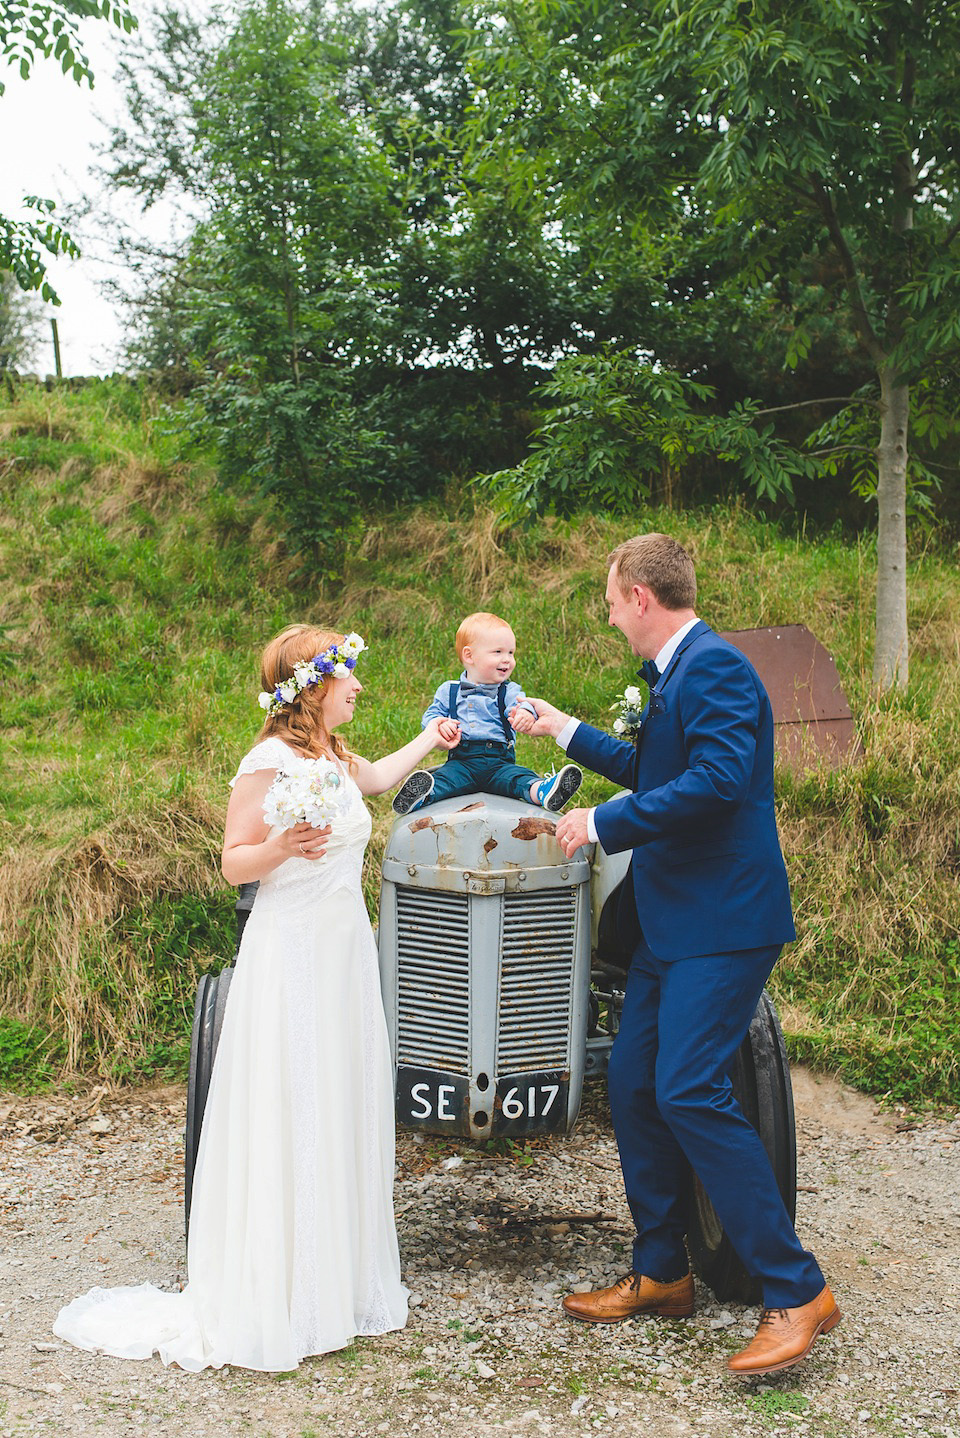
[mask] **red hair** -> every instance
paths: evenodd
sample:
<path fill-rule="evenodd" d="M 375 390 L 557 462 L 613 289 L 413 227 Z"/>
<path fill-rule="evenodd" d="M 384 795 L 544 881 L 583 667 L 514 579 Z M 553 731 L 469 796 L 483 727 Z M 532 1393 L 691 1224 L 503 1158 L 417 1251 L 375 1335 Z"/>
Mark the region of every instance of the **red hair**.
<path fill-rule="evenodd" d="M 502 628 L 508 630 L 512 633 L 512 626 L 502 618 L 490 612 L 479 611 L 468 615 L 461 623 L 456 633 L 455 644 L 458 659 L 462 662 L 463 650 L 466 646 L 474 644 L 482 631 L 489 628 Z"/>
<path fill-rule="evenodd" d="M 306 687 L 276 715 L 267 715 L 259 737 L 261 741 L 269 737 L 278 737 L 306 756 L 316 758 L 331 753 L 352 767 L 353 755 L 338 737 L 327 729 L 323 713 L 323 702 L 332 676 L 325 676 L 320 683 Z M 308 661 L 346 637 L 341 633 L 302 624 L 290 625 L 268 643 L 261 658 L 261 689 L 272 694 L 280 684 L 292 677 L 297 664 Z"/>

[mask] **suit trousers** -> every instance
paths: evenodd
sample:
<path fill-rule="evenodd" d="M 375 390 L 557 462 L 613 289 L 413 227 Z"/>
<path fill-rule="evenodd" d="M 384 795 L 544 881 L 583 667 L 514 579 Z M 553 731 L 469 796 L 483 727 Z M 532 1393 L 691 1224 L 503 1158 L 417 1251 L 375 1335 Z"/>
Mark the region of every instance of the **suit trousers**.
<path fill-rule="evenodd" d="M 729 1072 L 780 950 L 779 946 L 664 961 L 657 958 L 642 937 L 629 971 L 622 1020 L 609 1060 L 608 1083 L 611 1108 L 628 1200 L 637 1230 L 633 1255 L 634 1270 L 658 1280 L 673 1281 L 690 1268 L 683 1241 L 687 1222 L 682 1198 L 687 1160 L 700 1178 L 721 1223 L 748 1272 L 762 1281 L 764 1307 L 794 1307 L 811 1301 L 826 1282 L 813 1256 L 802 1248 L 783 1203 L 766 1151 L 733 1095 Z"/>

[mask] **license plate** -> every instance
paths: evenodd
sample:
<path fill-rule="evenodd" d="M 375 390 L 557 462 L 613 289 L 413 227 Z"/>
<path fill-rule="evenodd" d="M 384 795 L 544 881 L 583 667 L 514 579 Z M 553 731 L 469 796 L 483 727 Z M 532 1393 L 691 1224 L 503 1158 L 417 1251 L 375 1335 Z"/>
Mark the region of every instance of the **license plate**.
<path fill-rule="evenodd" d="M 469 1079 L 465 1077 L 400 1064 L 397 1069 L 396 1092 L 396 1113 L 398 1121 L 406 1127 L 437 1133 L 448 1133 L 452 1136 L 469 1136 Z"/>
<path fill-rule="evenodd" d="M 569 1073 L 560 1071 L 507 1076 L 498 1080 L 493 1118 L 492 1134 L 508 1136 L 565 1130 L 569 1083 Z"/>

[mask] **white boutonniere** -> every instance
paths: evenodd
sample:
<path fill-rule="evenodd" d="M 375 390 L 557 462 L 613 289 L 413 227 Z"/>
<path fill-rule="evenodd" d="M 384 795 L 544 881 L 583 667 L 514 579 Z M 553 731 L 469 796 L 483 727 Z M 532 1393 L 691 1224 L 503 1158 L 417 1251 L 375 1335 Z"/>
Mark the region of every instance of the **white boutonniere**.
<path fill-rule="evenodd" d="M 619 712 L 613 723 L 613 731 L 616 735 L 634 741 L 639 733 L 641 716 L 643 705 L 643 698 L 640 689 L 632 685 L 626 687 L 622 694 L 618 695 L 614 704 L 610 708 Z"/>

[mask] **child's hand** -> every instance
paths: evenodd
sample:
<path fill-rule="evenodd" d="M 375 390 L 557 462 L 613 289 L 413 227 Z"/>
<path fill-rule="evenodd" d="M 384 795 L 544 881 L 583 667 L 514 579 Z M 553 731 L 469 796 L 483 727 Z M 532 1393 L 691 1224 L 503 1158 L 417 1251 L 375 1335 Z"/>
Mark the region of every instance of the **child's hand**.
<path fill-rule="evenodd" d="M 458 721 L 448 718 L 433 718 L 426 727 L 425 732 L 432 735 L 435 747 L 450 750 L 460 743 L 461 729 Z"/>
<path fill-rule="evenodd" d="M 537 722 L 536 718 L 528 709 L 517 706 L 508 715 L 509 722 L 516 732 L 523 733 L 529 733 Z"/>
<path fill-rule="evenodd" d="M 571 716 L 560 711 L 543 700 L 527 696 L 527 702 L 537 710 L 537 718 L 530 715 L 528 710 L 519 708 L 510 715 L 510 721 L 518 731 L 529 733 L 535 737 L 544 736 L 557 737 L 569 721 Z M 519 718 L 526 716 L 523 725 L 515 721 L 514 714 Z"/>

